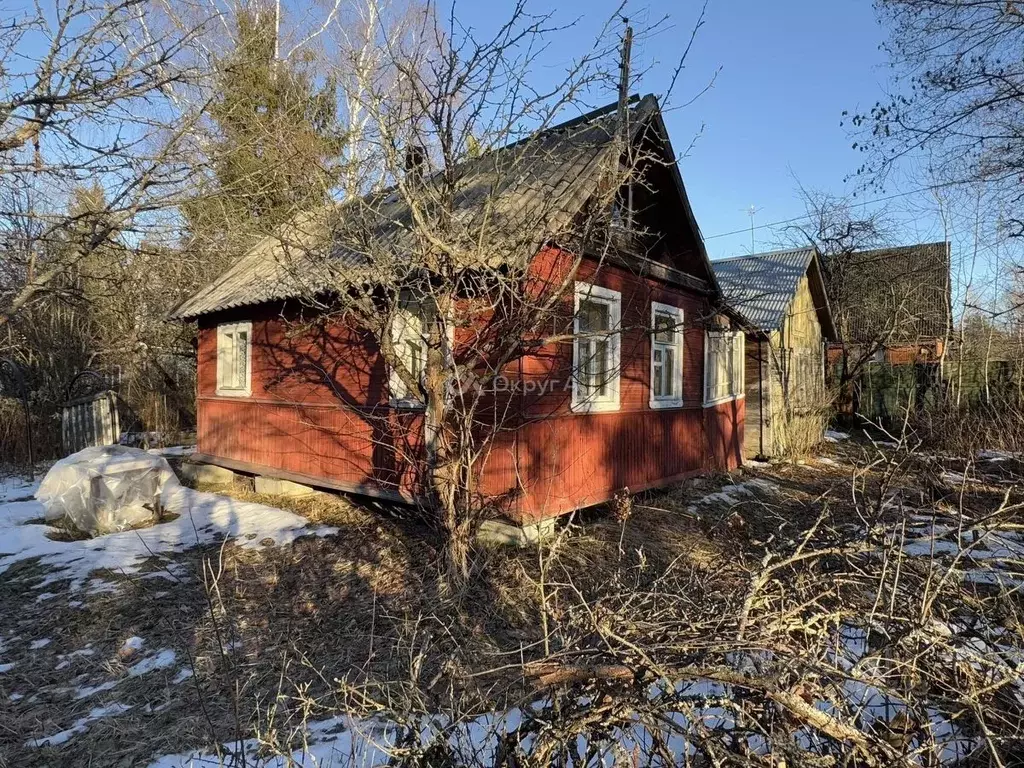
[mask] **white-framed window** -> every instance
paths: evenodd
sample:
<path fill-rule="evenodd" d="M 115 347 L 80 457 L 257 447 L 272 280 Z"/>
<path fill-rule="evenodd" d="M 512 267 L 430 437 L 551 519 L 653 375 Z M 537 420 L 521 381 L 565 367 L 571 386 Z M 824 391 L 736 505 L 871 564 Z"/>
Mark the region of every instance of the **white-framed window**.
<path fill-rule="evenodd" d="M 683 325 L 683 309 L 656 302 L 651 302 L 651 371 L 649 404 L 651 408 L 681 407 L 682 403 Z"/>
<path fill-rule="evenodd" d="M 576 283 L 574 306 L 574 333 L 572 393 L 571 410 L 578 412 L 610 411 L 619 409 L 621 294 L 614 290 L 585 283 Z"/>
<path fill-rule="evenodd" d="M 239 323 L 218 324 L 217 329 L 217 395 L 232 396 L 249 396 L 251 392 L 251 368 L 252 328 L 251 322 L 237 322 Z"/>
<path fill-rule="evenodd" d="M 704 405 L 707 406 L 743 396 L 745 381 L 745 334 L 741 331 L 707 332 L 705 342 L 705 382 Z"/>
<path fill-rule="evenodd" d="M 427 340 L 424 335 L 422 314 L 416 305 L 409 305 L 399 308 L 395 313 L 391 328 L 392 343 L 399 358 L 406 369 L 416 381 L 420 381 L 426 367 Z M 410 391 L 405 382 L 395 369 L 389 371 L 389 382 L 390 400 L 392 404 L 405 407 L 415 407 L 423 405 L 420 391 Z"/>

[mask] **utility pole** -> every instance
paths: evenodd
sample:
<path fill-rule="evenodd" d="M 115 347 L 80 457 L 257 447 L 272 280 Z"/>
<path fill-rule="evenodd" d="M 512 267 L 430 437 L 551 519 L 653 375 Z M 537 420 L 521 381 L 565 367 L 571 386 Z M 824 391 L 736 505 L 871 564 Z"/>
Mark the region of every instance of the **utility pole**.
<path fill-rule="evenodd" d="M 624 130 L 625 122 L 628 113 L 629 87 L 633 31 L 627 18 L 623 17 L 623 21 L 626 25 L 621 53 L 620 66 L 620 76 L 618 100 L 618 115 L 620 130 Z"/>
<path fill-rule="evenodd" d="M 623 152 L 627 151 L 629 134 L 628 123 L 628 110 L 630 81 L 631 53 L 633 34 L 628 18 L 623 17 L 625 27 L 620 64 L 620 76 L 618 100 L 617 127 L 618 138 Z M 628 232 L 632 229 L 633 219 L 633 193 L 632 180 L 630 177 L 625 186 L 626 201 L 624 201 L 625 213 L 625 223 Z M 631 160 L 626 161 L 631 164 Z"/>

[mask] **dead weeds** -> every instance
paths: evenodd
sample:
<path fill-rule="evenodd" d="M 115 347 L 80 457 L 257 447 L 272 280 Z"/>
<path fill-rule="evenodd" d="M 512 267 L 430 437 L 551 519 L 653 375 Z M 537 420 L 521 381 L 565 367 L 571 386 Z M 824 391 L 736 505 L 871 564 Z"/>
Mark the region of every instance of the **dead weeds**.
<path fill-rule="evenodd" d="M 264 496 L 239 487 L 228 490 L 235 498 L 289 509 L 318 524 L 339 527 L 339 535 L 303 538 L 288 547 L 240 548 L 228 542 L 153 559 L 145 571 L 131 577 L 103 574 L 113 591 L 69 591 L 67 582 L 48 582 L 45 569 L 21 563 L 0 578 L 0 605 L 5 616 L 16 617 L 0 635 L 3 661 L 15 664 L 0 680 L 0 752 L 9 765 L 138 765 L 157 755 L 200 746 L 251 728 L 249 717 L 277 701 L 278 694 L 329 697 L 338 680 L 365 686 L 414 677 L 438 703 L 469 688 L 498 707 L 522 697 L 525 681 L 499 672 L 507 663 L 542 657 L 544 618 L 554 619 L 580 600 L 595 607 L 643 591 L 673 570 L 692 582 L 691 616 L 674 617 L 680 624 L 719 621 L 741 601 L 751 573 L 767 551 L 806 532 L 824 512 L 834 526 L 859 525 L 850 488 L 855 469 L 848 455 L 863 447 L 840 446 L 824 464 L 760 466 L 732 477 L 699 480 L 635 498 L 628 516 L 594 509 L 562 522 L 556 546 L 478 550 L 471 584 L 465 593 L 451 598 L 439 588 L 439 542 L 426 526 L 388 515 L 386 510 L 328 493 L 299 498 Z M 144 659 L 164 648 L 175 651 L 175 665 L 135 676 L 116 653 L 132 634 L 146 639 Z M 25 742 L 66 730 L 95 707 L 117 703 L 132 707 L 119 716 L 96 721 L 62 747 L 29 748 Z M 966 488 L 967 501 L 980 516 L 996 497 L 986 491 Z M 871 470 L 858 479 L 861 494 L 879 493 L 884 479 Z M 45 638 L 52 642 L 35 650 L 31 642 Z"/>

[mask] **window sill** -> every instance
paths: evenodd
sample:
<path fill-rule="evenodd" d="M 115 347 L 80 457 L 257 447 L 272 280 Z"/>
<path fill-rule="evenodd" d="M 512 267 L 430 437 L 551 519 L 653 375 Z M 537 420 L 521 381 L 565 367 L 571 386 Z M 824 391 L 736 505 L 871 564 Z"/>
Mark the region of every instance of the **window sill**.
<path fill-rule="evenodd" d="M 650 409 L 659 410 L 677 408 L 683 407 L 683 403 L 682 399 L 662 400 L 657 400 L 651 399 L 649 402 Z"/>
<path fill-rule="evenodd" d="M 225 389 L 217 388 L 215 391 L 216 396 L 225 397 L 232 397 L 236 398 L 251 397 L 251 389 Z"/>
<path fill-rule="evenodd" d="M 620 411 L 620 403 L 617 399 L 613 401 L 594 401 L 572 402 L 570 405 L 570 412 L 584 414 L 590 413 L 613 412 Z"/>
<path fill-rule="evenodd" d="M 742 393 L 737 395 L 724 397 L 709 401 L 705 401 L 703 405 L 704 408 L 711 407 L 724 403 L 742 399 L 745 399 L 745 394 Z"/>

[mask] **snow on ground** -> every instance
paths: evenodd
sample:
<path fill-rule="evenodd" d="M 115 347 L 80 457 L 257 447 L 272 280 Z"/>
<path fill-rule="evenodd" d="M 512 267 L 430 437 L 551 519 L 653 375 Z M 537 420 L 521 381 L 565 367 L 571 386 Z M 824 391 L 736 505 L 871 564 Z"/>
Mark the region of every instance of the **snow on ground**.
<path fill-rule="evenodd" d="M 232 538 L 242 547 L 260 547 L 267 539 L 277 545 L 287 544 L 304 535 L 324 536 L 337 533 L 336 527 L 310 526 L 305 518 L 284 510 L 181 487 L 168 494 L 164 500 L 167 511 L 179 514 L 177 519 L 157 524 L 149 528 L 119 532 L 81 541 L 58 541 L 47 536 L 53 529 L 42 523 L 44 505 L 34 500 L 0 502 L 0 575 L 17 562 L 37 558 L 51 570 L 38 589 L 62 579 L 71 579 L 71 591 L 88 584 L 90 572 L 108 570 L 123 574 L 136 573 L 147 559 L 159 554 L 178 552 L 195 546 Z M 18 491 L 23 487 L 7 481 L 3 488 Z M 103 582 L 89 585 L 91 590 L 103 589 Z"/>
<path fill-rule="evenodd" d="M 1024 532 L 1017 530 L 999 530 L 965 529 L 921 515 L 914 515 L 909 518 L 910 528 L 902 547 L 904 553 L 912 556 L 934 558 L 947 558 L 954 562 L 965 580 L 977 584 L 992 584 L 1018 588 L 1024 587 Z"/>
<path fill-rule="evenodd" d="M 136 677 L 151 672 L 158 669 L 164 669 L 175 665 L 176 659 L 176 653 L 171 649 L 164 648 L 154 655 L 145 658 L 128 669 L 128 677 Z"/>
<path fill-rule="evenodd" d="M 26 478 L 18 476 L 4 477 L 0 479 L 0 505 L 5 502 L 32 498 L 38 488 L 41 478 L 37 478 L 34 482 L 29 482 Z"/>
<path fill-rule="evenodd" d="M 74 689 L 73 694 L 74 700 L 82 699 L 91 697 L 98 693 L 109 690 L 117 686 L 118 681 L 113 680 L 91 686 L 81 686 Z"/>
<path fill-rule="evenodd" d="M 121 715 L 130 710 L 131 706 L 119 703 L 114 703 L 101 707 L 93 708 L 88 714 L 79 719 L 69 728 L 52 735 L 27 741 L 25 746 L 32 747 L 57 746 L 66 742 L 75 736 L 87 730 L 89 724 L 99 719 Z"/>
<path fill-rule="evenodd" d="M 978 451 L 977 458 L 981 460 L 987 460 L 993 462 L 999 462 L 1014 459 L 1021 458 L 1021 454 L 1011 452 L 1002 450 L 988 449 L 983 449 Z"/>
<path fill-rule="evenodd" d="M 736 484 L 725 485 L 715 492 L 704 495 L 698 502 L 703 505 L 722 504 L 731 506 L 741 503 L 744 499 L 748 499 L 754 495 L 755 490 L 770 494 L 778 490 L 778 486 L 769 480 L 761 478 L 756 478 Z"/>
<path fill-rule="evenodd" d="M 71 666 L 75 659 L 81 657 L 87 657 L 95 655 L 96 651 L 90 644 L 83 648 L 66 654 L 61 654 L 57 655 L 58 663 L 54 669 L 60 670 Z"/>
<path fill-rule="evenodd" d="M 145 646 L 145 640 L 138 636 L 133 635 L 125 640 L 118 652 L 118 655 L 123 658 L 130 656 L 139 651 Z"/>
<path fill-rule="evenodd" d="M 196 446 L 172 446 L 161 448 L 148 449 L 148 453 L 155 455 L 166 457 L 182 457 L 192 455 L 196 450 Z"/>
<path fill-rule="evenodd" d="M 340 715 L 323 720 L 306 723 L 295 729 L 295 735 L 301 735 L 305 747 L 287 756 L 261 755 L 259 742 L 254 739 L 222 745 L 220 756 L 207 750 L 162 756 L 149 764 L 148 768 L 240 768 L 244 765 L 261 768 L 322 768 L 326 766 L 345 766 L 349 768 L 366 768 L 390 764 L 397 744 L 405 741 L 408 734 L 393 723 L 382 719 L 359 720 L 346 715 Z M 455 755 L 461 756 L 466 764 L 489 764 L 497 753 L 499 737 L 518 728 L 522 720 L 522 712 L 516 708 L 499 715 L 488 714 L 458 725 L 446 733 L 448 743 Z M 425 716 L 418 727 L 419 743 L 425 745 L 438 735 L 438 723 Z M 289 731 L 283 726 L 277 729 L 283 734 Z"/>
<path fill-rule="evenodd" d="M 824 438 L 826 442 L 836 443 L 850 439 L 850 434 L 834 430 L 826 430 L 824 434 Z"/>

